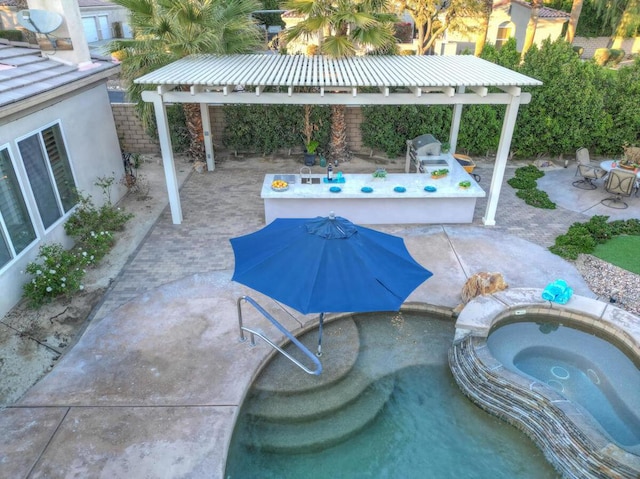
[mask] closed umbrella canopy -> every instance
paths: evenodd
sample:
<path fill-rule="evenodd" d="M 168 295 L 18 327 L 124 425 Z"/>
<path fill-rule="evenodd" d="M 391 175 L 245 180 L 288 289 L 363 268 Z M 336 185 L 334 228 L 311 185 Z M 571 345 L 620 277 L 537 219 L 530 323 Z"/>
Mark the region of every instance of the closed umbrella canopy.
<path fill-rule="evenodd" d="M 343 217 L 319 217 L 312 219 L 277 219 L 258 232 L 231 239 L 235 257 L 235 271 L 232 279 L 266 295 L 303 313 L 397 311 L 410 293 L 433 274 L 411 258 L 402 238 L 355 225 Z"/>

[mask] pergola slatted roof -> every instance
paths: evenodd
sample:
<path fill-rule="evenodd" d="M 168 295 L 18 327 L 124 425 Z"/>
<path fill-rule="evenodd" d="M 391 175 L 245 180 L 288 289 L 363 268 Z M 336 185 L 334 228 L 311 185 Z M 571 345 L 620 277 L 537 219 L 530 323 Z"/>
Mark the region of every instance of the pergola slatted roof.
<path fill-rule="evenodd" d="M 470 55 L 460 56 L 366 56 L 337 59 L 318 56 L 310 57 L 303 56 L 254 54 L 250 55 L 230 55 L 226 56 L 204 55 L 189 56 L 139 78 L 134 82 L 143 84 L 166 85 L 184 84 L 209 87 L 233 85 L 246 85 L 272 87 L 418 87 L 426 88 L 456 86 L 476 87 L 531 86 L 541 85 L 540 81 Z"/>
<path fill-rule="evenodd" d="M 364 105 L 452 105 L 453 111 L 449 142 L 455 152 L 463 105 L 478 104 L 501 104 L 506 106 L 484 221 L 486 225 L 495 224 L 495 214 L 519 106 L 530 101 L 532 95 L 521 88 L 543 85 L 538 80 L 473 56 L 358 56 L 339 59 L 319 56 L 253 54 L 249 55 L 195 55 L 184 58 L 136 79 L 135 83 L 156 86 L 155 91 L 143 91 L 142 100 L 154 103 L 171 209 L 174 224 L 182 223 L 182 214 L 165 105 L 172 103 L 200 103 L 208 169 L 215 169 L 208 104 L 275 104 Z M 499 92 L 490 89 L 495 86 Z"/>

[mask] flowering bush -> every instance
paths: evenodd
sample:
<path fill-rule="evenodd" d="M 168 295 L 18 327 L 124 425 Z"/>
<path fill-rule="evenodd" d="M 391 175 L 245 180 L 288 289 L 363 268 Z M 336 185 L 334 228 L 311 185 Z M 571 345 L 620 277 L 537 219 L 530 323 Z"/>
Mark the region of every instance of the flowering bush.
<path fill-rule="evenodd" d="M 108 231 L 101 231 L 98 233 L 91 231 L 88 237 L 84 239 L 81 243 L 77 245 L 77 255 L 83 265 L 90 265 L 97 264 L 109 251 L 113 245 L 114 241 L 113 234 Z"/>
<path fill-rule="evenodd" d="M 96 208 L 90 197 L 84 197 L 79 194 L 79 203 L 75 211 L 64 225 L 65 230 L 68 235 L 74 237 L 77 241 L 82 242 L 89 239 L 92 233 L 98 231 L 118 231 L 122 230 L 125 224 L 133 215 L 127 213 L 108 202 L 100 208 Z"/>
<path fill-rule="evenodd" d="M 63 245 L 55 243 L 41 246 L 36 260 L 28 264 L 25 272 L 33 278 L 23 286 L 24 295 L 33 307 L 38 307 L 61 295 L 66 295 L 82 289 L 81 281 L 85 273 L 75 253 L 64 249 Z"/>
<path fill-rule="evenodd" d="M 80 196 L 80 201 L 75 211 L 64 225 L 66 233 L 77 241 L 73 250 L 65 250 L 61 244 L 56 243 L 41 246 L 37 259 L 27 265 L 25 273 L 31 276 L 31 280 L 23 286 L 23 292 L 32 307 L 38 307 L 59 296 L 71 294 L 83 288 L 81 282 L 86 271 L 85 267 L 96 265 L 110 250 L 114 243 L 113 231 L 122 230 L 126 222 L 133 216 L 113 206 L 109 201 L 100 208 L 96 208 L 89 197 Z"/>

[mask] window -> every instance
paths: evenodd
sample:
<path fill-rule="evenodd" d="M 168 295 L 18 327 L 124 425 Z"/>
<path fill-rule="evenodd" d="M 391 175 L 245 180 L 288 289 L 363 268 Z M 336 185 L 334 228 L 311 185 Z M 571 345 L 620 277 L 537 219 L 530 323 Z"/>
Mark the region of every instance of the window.
<path fill-rule="evenodd" d="M 0 150 L 0 268 L 4 265 L 14 256 L 18 254 L 28 246 L 36 237 L 16 175 L 7 148 Z"/>
<path fill-rule="evenodd" d="M 512 34 L 512 24 L 509 22 L 503 22 L 498 28 L 496 40 L 495 44 L 496 48 L 499 48 L 511 38 Z"/>
<path fill-rule="evenodd" d="M 54 125 L 17 143 L 19 148 L 43 224 L 46 229 L 77 203 L 76 187 L 59 125 Z"/>

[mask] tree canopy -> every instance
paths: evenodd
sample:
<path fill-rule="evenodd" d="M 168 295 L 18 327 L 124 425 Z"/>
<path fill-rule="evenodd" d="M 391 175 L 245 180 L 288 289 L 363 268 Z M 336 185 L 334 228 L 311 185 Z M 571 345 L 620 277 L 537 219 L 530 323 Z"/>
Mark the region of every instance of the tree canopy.
<path fill-rule="evenodd" d="M 476 22 L 469 22 L 468 18 L 481 18 L 486 9 L 484 0 L 402 0 L 398 7 L 400 11 L 407 10 L 414 20 L 418 35 L 418 44 L 417 53 L 421 55 L 429 53 L 437 39 L 447 30 L 457 31 L 463 33 L 469 33 L 478 29 Z"/>

